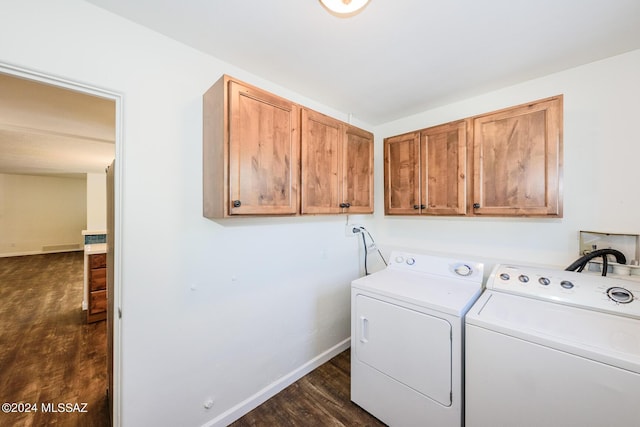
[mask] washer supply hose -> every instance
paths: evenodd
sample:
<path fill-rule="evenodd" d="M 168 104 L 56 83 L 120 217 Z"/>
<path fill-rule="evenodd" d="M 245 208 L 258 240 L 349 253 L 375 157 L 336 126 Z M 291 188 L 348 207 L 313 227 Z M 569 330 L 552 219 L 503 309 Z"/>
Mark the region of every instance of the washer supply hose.
<path fill-rule="evenodd" d="M 590 260 L 594 258 L 603 257 L 602 276 L 606 276 L 607 271 L 608 267 L 608 262 L 607 255 L 614 255 L 617 263 L 622 264 L 626 264 L 626 259 L 625 255 L 621 252 L 617 250 L 613 249 L 600 249 L 591 252 L 581 257 L 574 262 L 565 269 L 565 271 L 573 271 L 582 272 L 585 267 Z"/>

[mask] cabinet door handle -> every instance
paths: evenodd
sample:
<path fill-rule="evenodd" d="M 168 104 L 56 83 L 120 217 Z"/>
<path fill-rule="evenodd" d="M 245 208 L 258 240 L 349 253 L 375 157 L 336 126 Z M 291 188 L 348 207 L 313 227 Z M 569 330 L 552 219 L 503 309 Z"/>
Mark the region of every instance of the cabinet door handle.
<path fill-rule="evenodd" d="M 474 203 L 473 206 L 474 209 L 477 209 L 481 207 L 482 206 L 478 203 Z"/>
<path fill-rule="evenodd" d="M 340 203 L 339 207 L 344 208 L 349 208 L 351 206 L 350 203 Z"/>
<path fill-rule="evenodd" d="M 422 204 L 420 205 L 420 209 L 426 209 L 426 205 Z"/>
<path fill-rule="evenodd" d="M 417 210 L 420 209 L 421 206 L 416 204 L 416 205 L 413 206 L 413 208 Z"/>
<path fill-rule="evenodd" d="M 235 200 L 232 202 L 232 206 L 235 208 L 237 208 L 241 206 L 241 201 L 239 200 Z"/>

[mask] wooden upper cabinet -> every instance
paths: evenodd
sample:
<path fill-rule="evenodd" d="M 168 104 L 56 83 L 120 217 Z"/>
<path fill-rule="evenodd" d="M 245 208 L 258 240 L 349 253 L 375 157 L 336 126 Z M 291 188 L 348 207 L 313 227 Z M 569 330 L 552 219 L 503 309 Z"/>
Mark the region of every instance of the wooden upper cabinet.
<path fill-rule="evenodd" d="M 373 209 L 373 135 L 367 132 L 312 110 L 302 108 L 301 167 L 301 214 L 371 213 Z"/>
<path fill-rule="evenodd" d="M 385 139 L 385 213 L 407 215 L 417 214 L 438 215 L 463 215 L 466 210 L 465 180 L 466 176 L 466 125 L 464 120 Z"/>
<path fill-rule="evenodd" d="M 294 103 L 225 75 L 216 82 L 203 96 L 203 215 L 215 219 L 249 215 L 284 215 L 311 214 L 373 213 L 373 134 L 327 116 L 302 107 Z"/>
<path fill-rule="evenodd" d="M 545 216 L 562 217 L 562 207 L 561 180 L 562 174 L 562 95 L 473 118 L 474 170 L 473 215 Z"/>
<path fill-rule="evenodd" d="M 299 181 L 300 141 L 298 132 L 300 116 L 298 106 L 292 102 L 226 76 L 224 76 L 203 96 L 203 111 L 204 115 L 203 132 L 204 141 L 203 164 L 204 216 L 211 218 L 222 218 L 237 215 L 295 215 L 299 209 L 298 185 Z"/>
<path fill-rule="evenodd" d="M 416 214 L 430 215 L 509 216 L 535 216 L 562 217 L 562 167 L 563 97 L 554 97 L 405 134 L 386 138 L 384 142 L 385 214 L 407 215 Z"/>
<path fill-rule="evenodd" d="M 467 155 L 466 128 L 466 121 L 460 121 L 425 129 L 420 134 L 420 157 L 421 173 L 420 188 L 422 213 L 440 215 L 464 215 L 466 211 L 466 159 Z"/>
<path fill-rule="evenodd" d="M 421 204 L 420 197 L 420 164 L 419 160 L 420 146 L 420 132 L 414 132 L 384 139 L 384 176 L 385 214 L 410 215 L 420 213 Z"/>

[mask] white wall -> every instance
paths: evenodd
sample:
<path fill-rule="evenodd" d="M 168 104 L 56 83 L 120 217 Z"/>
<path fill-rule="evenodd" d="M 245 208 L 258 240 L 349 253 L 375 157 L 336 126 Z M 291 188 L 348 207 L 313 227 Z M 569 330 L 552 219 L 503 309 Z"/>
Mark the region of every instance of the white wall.
<path fill-rule="evenodd" d="M 106 231 L 107 227 L 106 222 L 107 202 L 106 179 L 106 173 L 87 173 L 86 176 L 86 215 L 87 219 L 86 224 L 86 229 L 90 231 Z"/>
<path fill-rule="evenodd" d="M 409 247 L 424 251 L 439 251 L 530 263 L 548 264 L 565 267 L 578 257 L 578 236 L 580 230 L 640 234 L 640 196 L 637 190 L 640 183 L 640 144 L 638 138 L 638 100 L 640 96 L 640 51 L 636 51 L 555 74 L 432 110 L 375 128 L 376 146 L 376 201 L 375 228 L 380 244 L 388 250 L 394 247 Z M 382 154 L 383 138 L 410 131 L 551 96 L 564 93 L 564 219 L 446 218 L 431 218 L 385 217 L 383 202 L 383 177 Z"/>
<path fill-rule="evenodd" d="M 86 224 L 86 181 L 82 179 L 6 174 L 0 174 L 0 256 L 12 256 L 82 249 L 83 237 L 81 233 Z"/>
<path fill-rule="evenodd" d="M 359 240 L 344 237 L 345 217 L 328 217 L 246 220 L 218 223 L 202 218 L 202 95 L 224 72 L 345 121 L 348 117 L 300 96 L 78 0 L 3 2 L 4 23 L 0 28 L 0 61 L 123 93 L 124 104 L 123 155 L 118 164 L 123 168 L 122 219 L 122 389 L 124 426 L 197 426 L 215 419 L 225 424 L 225 413 L 328 350 L 349 338 L 349 282 L 359 275 Z M 202 404 L 211 396 L 214 406 L 207 411 Z"/>

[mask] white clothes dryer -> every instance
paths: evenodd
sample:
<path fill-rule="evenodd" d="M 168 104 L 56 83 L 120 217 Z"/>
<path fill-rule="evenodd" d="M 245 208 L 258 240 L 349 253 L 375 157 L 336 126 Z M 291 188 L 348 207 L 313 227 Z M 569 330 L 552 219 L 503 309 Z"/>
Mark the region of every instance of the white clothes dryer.
<path fill-rule="evenodd" d="M 467 427 L 498 427 L 502 426 L 545 427 L 626 427 L 640 425 L 640 290 L 640 283 L 631 281 L 558 270 L 497 264 L 486 283 L 487 289 L 467 314 L 466 324 L 465 419 Z"/>
<path fill-rule="evenodd" d="M 483 277 L 483 264 L 428 255 L 393 252 L 387 269 L 353 281 L 351 293 L 352 324 L 351 329 L 351 400 L 388 425 L 408 427 L 413 426 L 460 426 L 462 422 L 463 394 L 463 345 L 464 315 L 481 293 Z"/>

